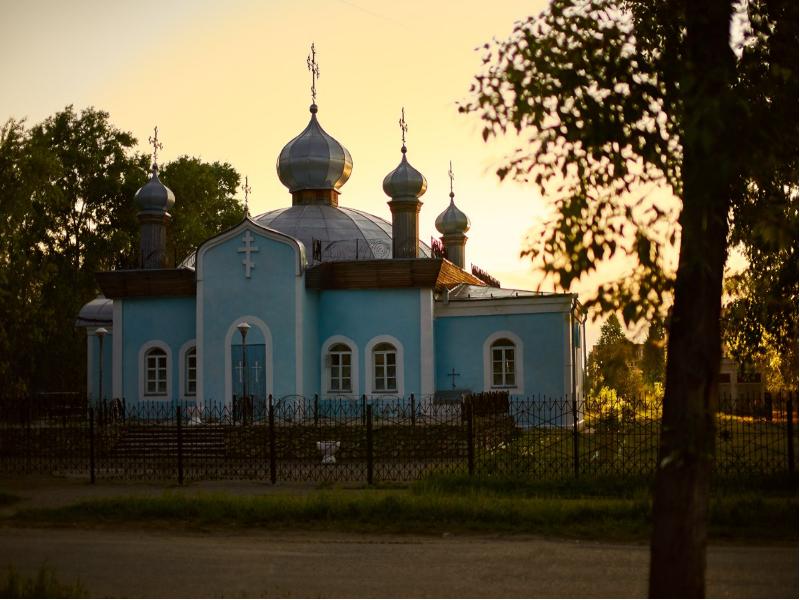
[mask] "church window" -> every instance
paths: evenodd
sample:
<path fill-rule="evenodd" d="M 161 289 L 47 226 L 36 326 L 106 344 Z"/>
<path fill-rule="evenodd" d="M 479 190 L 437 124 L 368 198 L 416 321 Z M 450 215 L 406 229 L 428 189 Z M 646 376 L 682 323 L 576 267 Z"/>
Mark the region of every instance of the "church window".
<path fill-rule="evenodd" d="M 376 345 L 373 351 L 374 377 L 374 391 L 379 393 L 382 392 L 397 392 L 397 352 L 395 347 L 391 344 L 383 342 Z"/>
<path fill-rule="evenodd" d="M 491 349 L 492 387 L 515 387 L 516 383 L 516 373 L 515 346 L 513 342 L 505 337 L 497 340 L 492 344 Z"/>
<path fill-rule="evenodd" d="M 196 347 L 192 347 L 185 353 L 185 394 L 188 396 L 192 396 L 196 395 L 197 372 L 196 363 Z"/>
<path fill-rule="evenodd" d="M 166 395 L 167 391 L 167 354 L 162 348 L 153 348 L 148 350 L 145 359 L 145 395 Z"/>
<path fill-rule="evenodd" d="M 329 355 L 329 391 L 334 392 L 352 392 L 352 352 L 349 346 L 345 344 L 337 343 L 330 348 Z"/>

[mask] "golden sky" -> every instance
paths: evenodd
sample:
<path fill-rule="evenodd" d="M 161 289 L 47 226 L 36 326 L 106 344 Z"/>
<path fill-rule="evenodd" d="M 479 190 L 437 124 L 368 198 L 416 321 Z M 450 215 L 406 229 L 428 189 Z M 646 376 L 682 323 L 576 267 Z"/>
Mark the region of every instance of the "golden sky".
<path fill-rule="evenodd" d="M 400 2 L 359 0 L 173 1 L 45 0 L 2 4 L 0 11 L 0 77 L 0 119 L 27 117 L 33 124 L 69 104 L 98 107 L 110 112 L 113 124 L 139 138 L 141 151 L 148 152 L 146 141 L 156 123 L 163 143 L 162 162 L 184 154 L 231 163 L 252 184 L 251 212 L 255 214 L 290 204 L 290 195 L 279 181 L 274 166 L 281 147 L 304 128 L 309 118 L 310 77 L 305 60 L 314 41 L 321 73 L 317 86 L 320 124 L 350 150 L 354 164 L 352 176 L 342 189 L 341 204 L 391 219 L 381 183 L 400 160 L 399 109 L 406 107 L 408 159 L 429 180 L 420 217 L 420 237 L 425 241 L 435 234 L 434 219 L 448 205 L 448 161 L 454 162 L 456 204 L 472 219 L 466 258 L 498 278 L 505 287 L 535 289 L 542 279 L 520 255 L 528 229 L 546 213 L 546 203 L 533 188 L 510 182 L 498 183 L 495 171 L 512 141 L 482 142 L 478 118 L 457 113 L 456 103 L 467 98 L 471 80 L 481 68 L 477 47 L 494 37 L 508 37 L 515 21 L 541 10 L 546 1 L 450 2 L 407 0 Z M 590 345 L 596 338 L 599 324 L 589 328 Z"/>

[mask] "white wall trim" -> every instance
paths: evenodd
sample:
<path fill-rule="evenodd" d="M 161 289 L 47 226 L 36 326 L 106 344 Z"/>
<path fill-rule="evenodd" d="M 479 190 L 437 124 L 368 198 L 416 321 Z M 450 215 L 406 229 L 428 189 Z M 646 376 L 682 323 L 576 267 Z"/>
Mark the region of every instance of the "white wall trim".
<path fill-rule="evenodd" d="M 333 335 L 325 340 L 321 346 L 320 365 L 320 391 L 321 397 L 326 397 L 331 393 L 329 389 L 329 374 L 325 359 L 331 346 L 335 344 L 340 343 L 347 345 L 351 350 L 352 354 L 351 361 L 351 372 L 352 392 L 345 394 L 339 393 L 336 397 L 349 398 L 358 398 L 360 394 L 359 350 L 357 344 L 351 339 L 342 335 Z"/>
<path fill-rule="evenodd" d="M 419 393 L 424 397 L 433 395 L 435 391 L 435 382 L 434 378 L 435 368 L 435 360 L 433 332 L 433 290 L 423 287 L 420 291 L 420 388 Z"/>
<path fill-rule="evenodd" d="M 391 335 L 378 335 L 369 340 L 365 347 L 365 357 L 364 361 L 365 369 L 365 393 L 368 395 L 380 395 L 404 397 L 405 393 L 404 354 L 404 348 L 401 342 Z M 395 346 L 397 353 L 396 357 L 397 361 L 396 367 L 397 385 L 397 392 L 376 392 L 374 389 L 374 381 L 373 350 L 376 345 L 385 342 L 390 343 Z"/>
<path fill-rule="evenodd" d="M 185 362 L 187 352 L 193 347 L 197 347 L 196 339 L 190 339 L 183 344 L 179 350 L 178 367 L 179 399 L 183 401 L 188 400 L 193 400 L 197 401 L 197 395 L 191 396 L 186 396 L 186 375 Z M 197 360 L 197 352 L 196 354 L 196 362 Z"/>
<path fill-rule="evenodd" d="M 123 395 L 123 300 L 118 298 L 112 301 L 112 328 L 114 332 L 112 339 L 112 394 L 115 399 L 121 399 Z"/>
<path fill-rule="evenodd" d="M 564 388 L 562 396 L 565 398 L 569 398 L 572 392 L 573 361 L 572 352 L 572 334 L 570 324 L 571 319 L 569 314 L 566 314 L 564 321 L 564 328 L 565 332 L 564 337 Z"/>
<path fill-rule="evenodd" d="M 504 330 L 494 332 L 487 337 L 483 345 L 483 359 L 484 391 L 506 391 L 510 394 L 517 395 L 523 395 L 525 387 L 524 384 L 524 346 L 520 337 L 511 331 Z M 501 388 L 492 386 L 492 370 L 491 347 L 494 342 L 502 338 L 508 338 L 515 344 L 515 378 L 516 386 L 512 388 L 505 387 Z"/>
<path fill-rule="evenodd" d="M 203 315 L 203 303 L 204 285 L 202 280 L 198 278 L 196 286 L 196 330 L 197 374 L 197 384 L 196 391 L 197 405 L 200 409 L 205 405 L 204 386 L 204 338 Z"/>
<path fill-rule="evenodd" d="M 155 339 L 144 343 L 139 349 L 138 358 L 138 383 L 139 399 L 141 402 L 150 401 L 170 401 L 173 396 L 173 369 L 172 352 L 170 347 L 165 341 Z M 165 395 L 145 395 L 146 383 L 145 355 L 149 349 L 159 348 L 165 351 L 167 359 L 167 383 Z"/>
<path fill-rule="evenodd" d="M 256 326 L 261 332 L 264 339 L 265 347 L 265 360 L 266 392 L 267 396 L 273 393 L 273 351 L 271 331 L 264 321 L 259 318 L 252 315 L 244 315 L 237 318 L 232 322 L 227 331 L 224 344 L 225 362 L 225 397 L 224 402 L 225 406 L 230 406 L 232 401 L 232 372 L 231 347 L 233 338 L 240 335 L 237 329 L 237 325 L 243 321 L 245 321 L 252 326 Z"/>
<path fill-rule="evenodd" d="M 447 302 L 437 301 L 434 306 L 434 317 L 501 315 L 570 312 L 572 300 L 571 296 L 545 297 L 517 297 L 497 299 L 453 300 Z"/>

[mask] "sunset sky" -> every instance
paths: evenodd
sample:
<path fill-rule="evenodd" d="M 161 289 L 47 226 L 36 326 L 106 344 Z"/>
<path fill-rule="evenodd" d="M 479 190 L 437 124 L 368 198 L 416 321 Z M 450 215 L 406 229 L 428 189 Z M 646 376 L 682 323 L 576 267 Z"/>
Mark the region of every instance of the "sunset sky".
<path fill-rule="evenodd" d="M 459 115 L 455 103 L 468 98 L 471 80 L 481 69 L 478 45 L 510 35 L 514 22 L 543 9 L 545 1 L 462 2 L 337 0 L 209 1 L 140 1 L 76 0 L 3 3 L 0 13 L 1 76 L 0 119 L 27 117 L 32 124 L 73 103 L 77 110 L 91 105 L 109 112 L 114 125 L 137 136 L 142 152 L 148 152 L 147 139 L 156 123 L 164 146 L 159 156 L 165 162 L 184 154 L 228 162 L 250 181 L 252 214 L 289 205 L 291 196 L 278 180 L 274 164 L 282 147 L 305 127 L 309 117 L 310 77 L 305 64 L 311 42 L 315 42 L 321 74 L 318 84 L 319 119 L 323 127 L 350 150 L 354 164 L 352 176 L 342 189 L 341 204 L 391 219 L 381 183 L 400 160 L 399 109 L 406 107 L 408 159 L 429 181 L 420 218 L 420 237 L 425 241 L 435 234 L 434 219 L 448 205 L 448 160 L 454 162 L 456 203 L 471 219 L 466 262 L 478 264 L 508 287 L 535 289 L 542 279 L 520 255 L 528 229 L 547 212 L 547 203 L 533 188 L 510 182 L 499 183 L 495 171 L 513 140 L 482 142 L 478 117 Z M 574 290 L 583 296 L 599 281 L 596 277 Z M 596 339 L 600 324 L 589 326 L 589 344 Z"/>

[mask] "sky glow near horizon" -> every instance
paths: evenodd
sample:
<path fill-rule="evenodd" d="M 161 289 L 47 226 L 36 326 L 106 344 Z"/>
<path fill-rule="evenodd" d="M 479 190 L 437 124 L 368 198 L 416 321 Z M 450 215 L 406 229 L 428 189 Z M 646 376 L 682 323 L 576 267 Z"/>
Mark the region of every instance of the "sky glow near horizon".
<path fill-rule="evenodd" d="M 466 249 L 467 262 L 476 264 L 500 280 L 504 287 L 536 289 L 543 280 L 527 258 L 519 258 L 530 228 L 548 214 L 548 204 L 532 186 L 499 181 L 494 172 L 516 141 L 513 137 L 483 143 L 479 118 L 458 114 L 456 102 L 467 100 L 472 79 L 482 69 L 478 47 L 493 38 L 508 38 L 515 22 L 544 9 L 546 1 L 462 2 L 457 4 L 408 0 L 402 4 L 364 0 L 232 1 L 115 2 L 80 0 L 68 3 L 46 0 L 27 3 L 4 3 L 0 9 L 0 75 L 7 84 L 0 95 L 0 118 L 27 118 L 32 125 L 72 103 L 77 111 L 90 106 L 108 111 L 113 125 L 136 136 L 141 153 L 150 153 L 147 140 L 156 124 L 164 147 L 158 154 L 163 163 L 184 155 L 229 163 L 243 176 L 249 176 L 251 215 L 286 206 L 292 199 L 278 179 L 275 164 L 281 148 L 308 124 L 311 80 L 305 63 L 313 40 L 321 73 L 317 86 L 320 124 L 350 151 L 354 165 L 350 180 L 343 186 L 340 204 L 391 219 L 381 181 L 400 161 L 401 136 L 398 121 L 403 106 L 408 124 L 408 159 L 429 180 L 420 217 L 420 237 L 425 242 L 438 235 L 433 222 L 449 201 L 448 161 L 453 161 L 455 201 L 472 222 Z M 620 266 L 608 265 L 573 290 L 584 300 L 602 280 L 620 275 Z M 589 348 L 599 336 L 600 323 L 587 323 Z"/>

